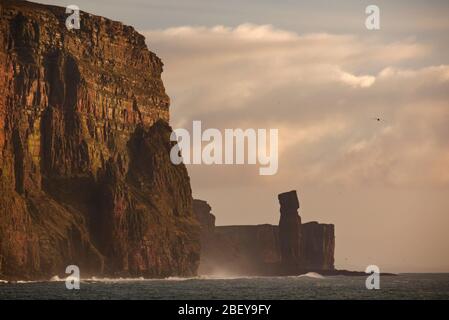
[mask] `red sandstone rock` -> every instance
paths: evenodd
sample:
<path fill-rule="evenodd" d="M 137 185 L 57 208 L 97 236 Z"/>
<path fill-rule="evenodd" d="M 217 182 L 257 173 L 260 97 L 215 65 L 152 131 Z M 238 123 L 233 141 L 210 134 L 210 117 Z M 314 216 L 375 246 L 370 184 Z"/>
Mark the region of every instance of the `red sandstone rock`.
<path fill-rule="evenodd" d="M 68 31 L 65 26 L 65 8 L 15 1 L 1 1 L 0 7 L 0 278 L 44 278 L 63 273 L 68 263 L 80 266 L 82 275 L 162 276 L 195 274 L 199 261 L 199 229 L 192 212 L 192 199 L 189 178 L 185 167 L 172 165 L 169 158 L 170 147 L 169 102 L 161 79 L 162 63 L 158 57 L 147 49 L 144 38 L 131 27 L 97 16 L 81 12 L 81 29 Z"/>

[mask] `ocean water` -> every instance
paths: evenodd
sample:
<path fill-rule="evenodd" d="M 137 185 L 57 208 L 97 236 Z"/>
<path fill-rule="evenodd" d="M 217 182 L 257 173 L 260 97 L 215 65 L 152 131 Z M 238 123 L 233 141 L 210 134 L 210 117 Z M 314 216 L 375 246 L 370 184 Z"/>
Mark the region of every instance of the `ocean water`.
<path fill-rule="evenodd" d="M 365 277 L 330 276 L 326 278 L 318 274 L 311 273 L 306 275 L 286 277 L 237 277 L 233 278 L 207 277 L 185 278 L 170 278 L 161 280 L 143 279 L 86 279 L 81 281 L 79 290 L 67 290 L 64 281 L 57 280 L 42 282 L 0 283 L 0 299 L 449 299 L 449 274 L 401 274 L 397 276 L 380 276 L 380 290 L 367 290 L 365 286 Z"/>

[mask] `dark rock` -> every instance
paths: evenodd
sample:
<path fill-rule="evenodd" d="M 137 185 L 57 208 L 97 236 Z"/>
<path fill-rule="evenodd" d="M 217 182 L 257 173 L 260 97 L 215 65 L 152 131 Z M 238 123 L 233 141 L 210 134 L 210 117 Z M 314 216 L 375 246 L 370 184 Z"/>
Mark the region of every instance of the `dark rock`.
<path fill-rule="evenodd" d="M 320 224 L 317 222 L 309 222 L 302 225 L 303 236 L 301 246 L 302 251 L 301 253 L 303 261 L 303 267 L 307 269 L 316 270 L 334 270 L 334 252 L 335 242 L 334 225 L 330 224 Z"/>
<path fill-rule="evenodd" d="M 289 191 L 291 192 L 282 193 L 278 195 L 280 206 L 279 235 L 280 250 L 282 263 L 289 266 L 300 266 L 301 260 L 301 219 L 298 213 L 298 210 L 300 206 L 296 191 Z"/>
<path fill-rule="evenodd" d="M 208 249 L 213 254 L 209 256 L 209 273 L 214 273 L 218 272 L 223 274 L 254 275 L 265 274 L 272 266 L 280 263 L 280 256 L 278 238 L 278 227 L 266 224 L 263 225 L 245 226 L 220 226 L 215 228 L 215 242 L 221 250 Z M 206 268 L 200 266 L 199 273 L 204 272 Z"/>
<path fill-rule="evenodd" d="M 199 222 L 201 227 L 201 233 L 204 234 L 211 233 L 214 231 L 215 225 L 215 217 L 211 212 L 211 207 L 206 201 L 195 199 L 193 201 L 193 211 Z"/>
<path fill-rule="evenodd" d="M 1 1 L 0 6 L 0 207 L 0 278 L 44 278 L 64 274 L 66 265 L 73 264 L 80 266 L 82 276 L 95 275 L 145 276 L 152 277 L 195 275 L 199 261 L 199 227 L 192 210 L 192 199 L 189 178 L 185 167 L 172 165 L 169 156 L 170 149 L 169 102 L 161 79 L 162 61 L 146 47 L 145 38 L 130 27 L 114 21 L 81 12 L 81 30 L 67 30 L 65 26 L 66 13 L 64 8 L 19 1 Z"/>

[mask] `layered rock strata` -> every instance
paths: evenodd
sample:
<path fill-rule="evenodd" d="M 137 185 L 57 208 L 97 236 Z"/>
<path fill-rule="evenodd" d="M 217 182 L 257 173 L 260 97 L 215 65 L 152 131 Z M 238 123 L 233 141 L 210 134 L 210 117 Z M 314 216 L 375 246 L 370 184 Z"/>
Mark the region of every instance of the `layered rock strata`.
<path fill-rule="evenodd" d="M 185 167 L 172 165 L 169 156 L 170 149 L 169 102 L 161 78 L 163 65 L 160 59 L 147 48 L 144 37 L 132 28 L 121 23 L 81 12 L 81 29 L 68 30 L 65 25 L 67 15 L 64 8 L 42 5 L 21 1 L 1 1 L 0 7 L 0 278 L 47 278 L 56 274 L 63 274 L 67 265 L 74 264 L 80 267 L 82 275 L 108 275 L 162 277 L 172 275 L 184 276 L 196 274 L 200 255 L 199 227 L 193 213 L 189 178 Z"/>

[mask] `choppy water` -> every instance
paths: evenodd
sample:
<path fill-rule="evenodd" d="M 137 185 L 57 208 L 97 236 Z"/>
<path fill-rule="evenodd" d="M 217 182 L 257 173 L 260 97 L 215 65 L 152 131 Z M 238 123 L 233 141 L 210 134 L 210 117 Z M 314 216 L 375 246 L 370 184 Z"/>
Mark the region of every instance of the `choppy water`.
<path fill-rule="evenodd" d="M 212 278 L 202 277 L 185 279 L 173 278 L 161 280 L 127 279 L 90 279 L 81 281 L 80 290 L 67 290 L 64 281 L 32 282 L 18 283 L 0 283 L 0 299 L 449 299 L 449 274 L 402 274 L 398 276 L 381 276 L 380 290 L 366 290 L 365 285 L 365 277 L 355 277 L 337 276 L 323 277 L 314 273 L 306 276 L 286 277 L 251 277 L 229 278 Z"/>

